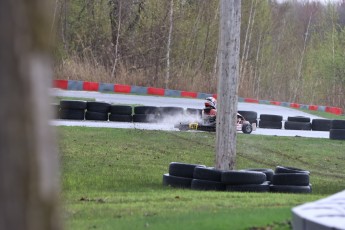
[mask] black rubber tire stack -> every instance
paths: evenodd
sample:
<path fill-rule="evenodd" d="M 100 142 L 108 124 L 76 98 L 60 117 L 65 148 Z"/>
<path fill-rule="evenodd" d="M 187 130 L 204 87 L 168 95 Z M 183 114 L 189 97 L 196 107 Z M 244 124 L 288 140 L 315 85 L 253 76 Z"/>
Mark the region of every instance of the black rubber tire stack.
<path fill-rule="evenodd" d="M 85 114 L 85 119 L 87 120 L 104 121 L 108 121 L 108 117 L 109 113 L 110 105 L 109 103 L 101 102 L 87 102 L 87 110 Z"/>
<path fill-rule="evenodd" d="M 277 166 L 275 170 L 275 174 L 273 175 L 270 187 L 270 191 L 272 192 L 287 193 L 311 193 L 312 190 L 309 178 L 310 172 L 305 170 L 291 167 Z"/>
<path fill-rule="evenodd" d="M 282 129 L 282 123 L 283 117 L 279 115 L 261 114 L 260 117 L 259 126 L 260 128 L 277 129 Z"/>
<path fill-rule="evenodd" d="M 311 125 L 313 131 L 330 131 L 331 125 L 331 120 L 327 119 L 313 119 Z"/>
<path fill-rule="evenodd" d="M 333 140 L 345 140 L 345 120 L 332 120 L 331 122 L 330 133 L 329 138 Z"/>
<path fill-rule="evenodd" d="M 239 110 L 238 113 L 240 114 L 248 121 L 252 124 L 255 124 L 256 127 L 258 127 L 257 117 L 258 118 L 257 112 L 253 111 L 249 111 Z"/>
<path fill-rule="evenodd" d="M 61 100 L 60 103 L 60 119 L 77 120 L 84 120 L 85 116 L 85 111 L 87 107 L 87 103 L 86 101 L 76 100 Z"/>
<path fill-rule="evenodd" d="M 193 178 L 194 170 L 197 167 L 204 167 L 206 166 L 196 164 L 192 164 L 176 162 L 171 162 L 169 165 L 169 173 L 164 174 L 163 177 L 163 185 L 168 186 L 180 188 L 186 188 L 190 189 L 191 187 L 192 182 Z"/>
<path fill-rule="evenodd" d="M 221 191 L 225 191 L 226 187 L 224 183 L 221 182 L 221 178 L 222 172 L 221 170 L 218 170 L 212 167 L 195 167 L 193 175 L 193 179 L 191 185 L 191 189 L 198 190 L 208 190 Z"/>
<path fill-rule="evenodd" d="M 312 126 L 310 122 L 310 118 L 308 117 L 301 116 L 298 116 L 294 117 L 288 117 L 287 121 L 284 124 L 284 128 L 287 130 L 311 130 Z"/>
<path fill-rule="evenodd" d="M 134 109 L 133 122 L 148 123 L 157 123 L 159 120 L 160 115 L 159 110 L 159 108 L 154 106 L 135 106 Z"/>
<path fill-rule="evenodd" d="M 132 115 L 133 111 L 132 106 L 126 105 L 111 105 L 109 111 L 110 111 L 109 120 L 109 121 L 124 122 L 131 122 L 133 121 L 133 117 Z"/>
<path fill-rule="evenodd" d="M 254 171 L 241 170 L 237 171 L 236 170 L 232 171 L 225 171 L 222 173 L 221 182 L 225 184 L 226 184 L 226 191 L 248 192 L 268 192 L 269 190 L 269 182 L 267 181 L 266 174 L 262 172 Z"/>

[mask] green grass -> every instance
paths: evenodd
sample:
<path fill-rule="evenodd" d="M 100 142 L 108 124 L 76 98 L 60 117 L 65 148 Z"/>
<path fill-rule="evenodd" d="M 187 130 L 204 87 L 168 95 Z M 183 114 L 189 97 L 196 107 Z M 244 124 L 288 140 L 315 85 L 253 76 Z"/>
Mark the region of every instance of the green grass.
<path fill-rule="evenodd" d="M 293 166 L 311 171 L 312 194 L 245 193 L 229 192 L 211 192 L 176 189 L 162 186 L 162 175 L 168 172 L 168 165 L 172 161 L 205 164 L 212 167 L 214 161 L 215 133 L 170 132 L 101 128 L 69 127 L 59 127 L 59 143 L 61 155 L 62 179 L 62 192 L 67 229 L 208 229 L 249 229 L 254 227 L 271 226 L 271 229 L 290 229 L 288 222 L 291 218 L 291 208 L 306 202 L 317 200 L 344 189 L 345 185 L 344 164 L 345 156 L 343 152 L 345 142 L 326 139 L 319 139 L 288 137 L 275 137 L 239 134 L 237 146 L 237 168 L 273 168 L 278 165 Z"/>

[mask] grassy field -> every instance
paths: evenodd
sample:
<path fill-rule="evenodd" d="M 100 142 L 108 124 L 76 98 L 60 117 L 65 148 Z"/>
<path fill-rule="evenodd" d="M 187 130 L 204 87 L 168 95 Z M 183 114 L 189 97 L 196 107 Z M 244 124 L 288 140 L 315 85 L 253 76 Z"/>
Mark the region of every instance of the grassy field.
<path fill-rule="evenodd" d="M 298 167 L 311 171 L 310 179 L 313 187 L 313 194 L 244 193 L 232 192 L 211 192 L 176 189 L 162 186 L 162 175 L 168 172 L 168 166 L 171 161 L 197 163 L 214 166 L 215 133 L 176 132 L 76 127 L 58 127 L 62 174 L 62 189 L 63 205 L 66 221 L 66 229 L 188 229 L 290 229 L 291 208 L 306 202 L 317 200 L 345 189 L 345 174 L 344 155 L 345 142 L 326 139 L 320 139 L 289 137 L 276 137 L 238 134 L 236 169 L 251 168 L 274 168 L 278 165 Z"/>

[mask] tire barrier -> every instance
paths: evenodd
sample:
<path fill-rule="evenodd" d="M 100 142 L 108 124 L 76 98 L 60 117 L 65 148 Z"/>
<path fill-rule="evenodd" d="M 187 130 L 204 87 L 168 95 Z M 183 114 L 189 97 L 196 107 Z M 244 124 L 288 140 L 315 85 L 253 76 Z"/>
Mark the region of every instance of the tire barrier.
<path fill-rule="evenodd" d="M 85 115 L 85 120 L 105 121 L 108 121 L 108 117 L 110 106 L 110 104 L 108 103 L 102 102 L 98 102 L 88 101 L 87 104 Z"/>
<path fill-rule="evenodd" d="M 132 122 L 133 120 L 133 115 L 132 117 L 133 111 L 133 110 L 132 106 L 120 105 L 111 105 L 109 109 L 110 112 L 109 117 L 109 121 L 124 122 Z"/>
<path fill-rule="evenodd" d="M 246 192 L 265 192 L 298 193 L 311 193 L 311 186 L 309 182 L 309 178 L 310 172 L 302 169 L 281 166 L 277 166 L 275 170 L 263 168 L 254 168 L 238 170 L 218 170 L 212 167 L 206 167 L 205 165 L 174 162 L 169 163 L 169 172 L 164 174 L 163 175 L 163 185 L 172 187 L 199 190 L 213 191 Z"/>
<path fill-rule="evenodd" d="M 311 193 L 312 189 L 311 188 L 310 179 L 309 181 L 310 172 L 306 170 L 292 167 L 277 166 L 275 170 L 275 174 L 273 175 L 272 180 L 270 186 L 270 191 L 274 192 L 287 193 Z"/>
<path fill-rule="evenodd" d="M 260 115 L 259 128 L 281 129 L 282 127 L 282 123 L 283 117 L 279 115 L 262 114 Z"/>
<path fill-rule="evenodd" d="M 331 122 L 330 129 L 330 133 L 329 138 L 333 140 L 345 140 L 345 120 L 332 120 Z"/>
<path fill-rule="evenodd" d="M 202 115 L 202 109 L 174 107 L 137 106 L 133 107 L 128 105 L 113 105 L 103 102 L 89 102 L 81 100 L 61 100 L 59 104 L 53 104 L 54 116 L 59 119 L 76 120 L 88 120 L 103 121 L 126 122 L 157 123 L 163 122 L 168 118 L 176 119 L 176 117 L 187 118 L 195 121 L 200 119 Z M 345 120 L 311 119 L 308 117 L 296 116 L 294 117 L 288 117 L 287 121 L 284 122 L 284 129 L 291 130 L 305 130 L 326 131 L 330 132 L 329 138 L 336 140 L 345 140 Z M 283 129 L 283 116 L 268 114 L 261 114 L 259 118 L 259 122 L 257 127 L 261 128 L 276 129 Z M 253 124 L 258 122 L 257 117 L 257 113 L 254 111 L 238 111 L 240 114 L 244 115 L 245 119 L 249 121 Z"/>
<path fill-rule="evenodd" d="M 77 120 L 84 120 L 85 118 L 85 111 L 87 107 L 87 103 L 86 101 L 76 100 L 61 100 L 60 103 L 60 113 L 59 117 L 62 119 Z"/>

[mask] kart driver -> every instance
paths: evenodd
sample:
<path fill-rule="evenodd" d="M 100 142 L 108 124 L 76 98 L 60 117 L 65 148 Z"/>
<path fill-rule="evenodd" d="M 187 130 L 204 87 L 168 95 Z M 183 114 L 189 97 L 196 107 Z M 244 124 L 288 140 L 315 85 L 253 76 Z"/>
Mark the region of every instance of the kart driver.
<path fill-rule="evenodd" d="M 208 121 L 210 123 L 214 123 L 216 119 L 217 110 L 216 105 L 217 107 L 217 102 L 215 98 L 213 97 L 207 97 L 205 103 L 204 102 L 205 108 L 203 110 L 203 115 L 204 121 Z"/>

